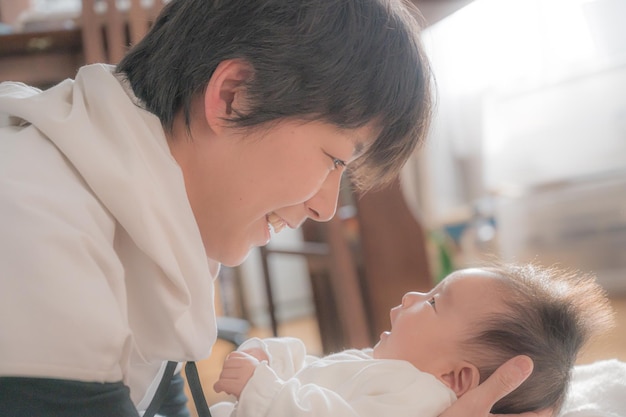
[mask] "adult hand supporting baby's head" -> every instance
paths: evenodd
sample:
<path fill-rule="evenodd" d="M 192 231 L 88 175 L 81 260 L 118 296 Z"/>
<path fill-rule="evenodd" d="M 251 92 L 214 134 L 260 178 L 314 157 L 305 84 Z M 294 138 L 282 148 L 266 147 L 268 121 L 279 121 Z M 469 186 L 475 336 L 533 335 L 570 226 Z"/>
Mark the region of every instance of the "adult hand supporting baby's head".
<path fill-rule="evenodd" d="M 476 388 L 466 393 L 441 414 L 439 417 L 485 417 L 490 416 L 490 410 L 497 401 L 511 392 L 519 386 L 532 374 L 533 364 L 532 360 L 526 356 L 517 356 L 504 363 L 486 380 Z M 537 413 L 524 413 L 518 417 L 548 417 L 551 411 L 547 410 Z"/>

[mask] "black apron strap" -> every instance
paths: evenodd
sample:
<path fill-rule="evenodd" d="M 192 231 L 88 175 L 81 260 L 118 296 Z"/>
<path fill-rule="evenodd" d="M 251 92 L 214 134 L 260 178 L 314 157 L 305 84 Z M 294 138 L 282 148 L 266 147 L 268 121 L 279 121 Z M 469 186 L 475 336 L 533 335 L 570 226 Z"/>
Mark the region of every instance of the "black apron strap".
<path fill-rule="evenodd" d="M 185 374 L 193 399 L 199 417 L 212 417 L 204 395 L 200 380 L 195 362 L 191 361 L 186 363 L 185 370 Z"/>
<path fill-rule="evenodd" d="M 178 364 L 177 362 L 169 361 L 167 364 L 161 381 L 150 404 L 143 415 L 143 417 L 154 417 L 160 408 L 166 396 L 168 390 L 170 386 L 172 378 Z"/>

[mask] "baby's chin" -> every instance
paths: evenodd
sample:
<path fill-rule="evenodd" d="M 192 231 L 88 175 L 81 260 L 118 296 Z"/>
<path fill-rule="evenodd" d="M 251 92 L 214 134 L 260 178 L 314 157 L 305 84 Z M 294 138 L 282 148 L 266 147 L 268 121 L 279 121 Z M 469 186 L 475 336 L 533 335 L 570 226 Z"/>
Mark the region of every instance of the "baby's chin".
<path fill-rule="evenodd" d="M 384 343 L 391 333 L 389 331 L 385 331 L 381 333 L 379 340 L 373 348 L 373 358 L 376 359 L 388 359 L 388 358 L 384 353 Z"/>
<path fill-rule="evenodd" d="M 372 353 L 372 357 L 375 359 L 386 359 L 383 350 L 381 346 L 381 342 L 379 341 L 373 348 Z"/>

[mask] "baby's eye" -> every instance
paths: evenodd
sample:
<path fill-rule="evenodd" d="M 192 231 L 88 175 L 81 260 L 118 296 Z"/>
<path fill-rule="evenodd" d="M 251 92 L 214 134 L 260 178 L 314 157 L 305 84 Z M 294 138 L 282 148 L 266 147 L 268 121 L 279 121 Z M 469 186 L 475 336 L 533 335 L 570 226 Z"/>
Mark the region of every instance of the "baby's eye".
<path fill-rule="evenodd" d="M 435 297 L 431 297 L 428 301 L 428 303 L 432 305 L 434 308 L 435 304 Z"/>

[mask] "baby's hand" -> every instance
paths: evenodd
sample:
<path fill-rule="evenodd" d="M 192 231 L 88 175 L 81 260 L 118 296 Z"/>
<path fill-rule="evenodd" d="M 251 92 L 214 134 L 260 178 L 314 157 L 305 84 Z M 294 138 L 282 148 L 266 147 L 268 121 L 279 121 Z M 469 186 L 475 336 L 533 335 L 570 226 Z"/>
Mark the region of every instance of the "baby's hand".
<path fill-rule="evenodd" d="M 251 349 L 240 350 L 252 356 L 260 361 L 269 361 L 269 359 L 266 353 L 263 349 L 259 348 L 249 348 Z"/>
<path fill-rule="evenodd" d="M 215 392 L 225 392 L 239 398 L 243 389 L 252 376 L 256 367 L 260 362 L 257 358 L 244 352 L 240 352 L 236 351 L 229 354 L 224 363 L 222 371 L 218 380 L 214 385 Z"/>

